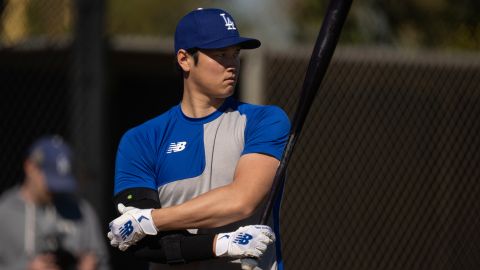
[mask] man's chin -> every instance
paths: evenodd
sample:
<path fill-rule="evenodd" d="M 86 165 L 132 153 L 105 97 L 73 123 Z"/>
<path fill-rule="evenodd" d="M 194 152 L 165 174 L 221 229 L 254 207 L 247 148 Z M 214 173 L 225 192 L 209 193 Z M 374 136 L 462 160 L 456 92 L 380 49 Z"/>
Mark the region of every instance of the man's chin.
<path fill-rule="evenodd" d="M 233 95 L 235 91 L 235 90 L 232 86 L 231 90 L 230 88 L 225 90 L 225 91 L 216 97 L 220 98 L 227 98 Z"/>

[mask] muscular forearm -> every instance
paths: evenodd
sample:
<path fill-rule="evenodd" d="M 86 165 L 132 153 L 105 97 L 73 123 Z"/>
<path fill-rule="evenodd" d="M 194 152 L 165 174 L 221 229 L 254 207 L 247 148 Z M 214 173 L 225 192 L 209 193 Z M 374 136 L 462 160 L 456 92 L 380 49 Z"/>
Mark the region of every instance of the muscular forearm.
<path fill-rule="evenodd" d="M 211 227 L 220 226 L 248 216 L 259 202 L 266 193 L 268 184 L 256 185 L 248 184 L 248 181 L 235 181 L 231 184 L 211 191 L 181 205 L 174 207 L 152 210 L 152 208 L 161 206 L 159 202 L 155 200 L 153 195 L 156 191 L 143 188 L 128 189 L 117 194 L 114 199 L 118 204 L 118 209 L 121 216 L 110 222 L 110 230 L 107 235 L 111 245 L 123 251 L 130 250 L 136 257 L 148 260 L 173 263 L 210 258 L 214 255 L 222 257 L 226 256 L 237 257 L 251 255 L 259 257 L 265 250 L 267 245 L 273 241 L 274 237 L 270 227 L 256 225 L 239 227 L 237 231 L 226 234 L 235 233 L 239 235 L 246 232 L 262 234 L 266 237 L 259 237 L 250 247 L 240 246 L 231 249 L 234 237 L 220 237 L 216 239 L 216 235 L 195 235 L 190 237 L 181 232 L 178 236 L 172 229 L 181 227 L 188 228 Z M 262 187 L 259 192 L 254 192 L 256 187 Z M 203 255 L 199 256 L 197 249 L 201 249 Z M 156 231 L 155 226 L 160 227 L 160 232 Z M 215 240 L 221 240 L 220 244 Z M 143 207 L 141 209 L 134 206 Z"/>
<path fill-rule="evenodd" d="M 252 214 L 259 202 L 255 201 L 251 201 L 247 202 L 245 197 L 241 192 L 237 192 L 234 184 L 212 190 L 180 205 L 154 210 L 152 214 L 155 224 L 160 231 L 169 230 L 193 228 L 209 228 L 222 226 L 245 218 Z"/>
<path fill-rule="evenodd" d="M 235 173 L 233 182 L 227 185 L 212 190 L 197 197 L 178 205 L 161 209 L 157 209 L 152 212 L 152 216 L 155 224 L 159 230 L 169 230 L 199 228 L 209 228 L 222 226 L 245 218 L 251 215 L 260 204 L 270 190 L 275 173 L 279 163 L 275 158 L 259 154 L 247 154 L 240 159 Z"/>

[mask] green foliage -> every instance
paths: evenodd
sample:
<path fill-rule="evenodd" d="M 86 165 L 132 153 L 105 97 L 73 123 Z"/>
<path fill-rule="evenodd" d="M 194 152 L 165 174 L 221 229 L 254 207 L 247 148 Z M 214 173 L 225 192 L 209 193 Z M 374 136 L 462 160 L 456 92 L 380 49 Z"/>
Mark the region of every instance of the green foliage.
<path fill-rule="evenodd" d="M 167 36 L 172 36 L 175 30 L 176 22 L 184 15 L 191 10 L 202 7 L 212 6 L 213 1 L 201 0 L 168 1 L 152 0 L 123 0 L 119 1 L 111 0 L 107 2 L 107 30 L 110 35 L 144 35 Z"/>
<path fill-rule="evenodd" d="M 480 0 L 354 0 L 352 7 L 341 37 L 341 43 L 360 45 L 382 45 L 404 47 L 417 47 L 439 49 L 476 50 L 480 49 Z M 173 36 L 176 23 L 185 13 L 196 8 L 213 6 L 225 8 L 237 15 L 243 34 L 262 27 L 274 31 L 273 27 L 257 16 L 269 15 L 271 18 L 288 21 L 292 28 L 287 37 L 297 43 L 308 42 L 315 39 L 329 0 L 258 0 L 263 2 L 240 0 L 194 0 L 172 1 L 148 0 L 111 0 L 106 2 L 106 31 L 108 36 L 125 35 L 168 37 Z M 49 1 L 28 1 L 26 32 L 30 35 L 43 35 L 58 36 L 72 31 L 75 1 L 67 0 L 51 0 Z M 290 12 L 278 15 L 277 13 L 267 14 L 272 7 Z M 251 12 L 257 5 L 267 11 Z M 235 1 L 244 1 L 242 5 Z"/>
<path fill-rule="evenodd" d="M 357 44 L 380 44 L 407 47 L 419 47 L 445 49 L 467 49 L 471 50 L 480 49 L 479 35 L 480 21 L 478 14 L 480 7 L 480 1 L 476 0 L 375 0 L 356 0 L 353 4 L 342 35 L 342 41 Z M 294 18 L 299 30 L 295 35 L 299 40 L 310 39 L 316 34 L 326 8 L 326 1 L 310 0 L 295 0 L 296 6 Z"/>
<path fill-rule="evenodd" d="M 108 33 L 112 35 L 123 35 L 127 34 L 144 35 L 160 35 L 166 33 L 172 33 L 175 26 L 172 22 L 177 21 L 184 12 L 184 5 L 179 5 L 174 1 L 162 1 L 140 0 L 128 0 L 116 1 L 112 0 L 107 2 L 107 23 Z"/>

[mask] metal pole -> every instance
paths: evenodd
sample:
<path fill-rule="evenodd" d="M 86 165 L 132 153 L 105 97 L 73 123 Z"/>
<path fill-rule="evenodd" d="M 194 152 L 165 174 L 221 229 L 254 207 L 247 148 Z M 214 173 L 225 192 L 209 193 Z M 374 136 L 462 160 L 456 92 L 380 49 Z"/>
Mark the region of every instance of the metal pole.
<path fill-rule="evenodd" d="M 104 61 L 105 37 L 104 32 L 105 0 L 76 0 L 74 8 L 75 16 L 75 24 L 73 50 L 71 98 L 71 107 L 70 136 L 76 154 L 81 192 L 94 206 L 100 219 L 105 219 L 107 207 L 104 201 L 109 179 L 106 170 L 105 153 L 106 149 L 104 141 L 105 127 L 105 65 Z"/>

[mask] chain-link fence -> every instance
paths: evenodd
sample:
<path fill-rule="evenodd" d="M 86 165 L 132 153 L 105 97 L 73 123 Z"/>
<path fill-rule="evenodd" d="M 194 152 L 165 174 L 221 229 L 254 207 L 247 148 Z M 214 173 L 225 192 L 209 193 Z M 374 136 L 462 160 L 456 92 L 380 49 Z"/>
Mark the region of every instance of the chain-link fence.
<path fill-rule="evenodd" d="M 480 131 L 480 60 L 477 22 L 445 21 L 442 27 L 455 30 L 455 39 L 469 51 L 415 49 L 410 51 L 401 47 L 386 49 L 375 46 L 355 46 L 346 42 L 357 42 L 367 35 L 357 34 L 350 20 L 347 24 L 347 35 L 338 48 L 308 117 L 290 164 L 282 208 L 282 242 L 286 269 L 480 269 L 479 197 Z M 134 13 L 157 16 L 149 1 L 126 2 L 129 8 L 120 10 L 111 3 L 103 10 L 85 8 L 78 4 L 94 1 L 52 1 L 2 0 L 1 5 L 0 60 L 1 148 L 0 163 L 3 172 L 1 190 L 21 181 L 23 152 L 32 140 L 45 133 L 59 133 L 73 143 L 84 162 L 85 175 L 93 178 L 84 182 L 86 194 L 91 192 L 97 209 L 112 209 L 111 198 L 113 161 L 119 138 L 126 129 L 160 113 L 179 100 L 180 96 L 172 62 L 171 38 L 151 39 L 152 35 L 173 29 L 177 15 L 170 13 L 171 27 L 166 26 L 165 17 L 159 18 L 162 30 L 146 27 L 139 30 L 141 37 L 130 38 L 137 30 L 130 26 L 124 31 L 121 23 L 113 22 L 118 15 Z M 292 118 L 313 44 L 310 34 L 301 35 L 309 46 L 298 46 L 284 41 L 288 35 L 280 36 L 274 31 L 262 36 L 264 50 L 254 57 L 258 82 L 241 81 L 240 97 L 252 85 L 263 86 L 262 102 L 280 105 Z M 417 31 L 402 25 L 399 45 L 428 38 L 429 34 L 419 37 Z M 83 19 L 81 28 L 74 28 L 74 21 L 93 12 L 106 12 L 106 23 Z M 101 33 L 92 37 L 96 43 L 83 43 L 95 27 L 110 32 L 109 43 L 103 43 Z M 112 251 L 114 269 L 133 267 L 126 258 Z M 300 1 L 281 1 L 276 11 L 301 6 Z M 259 10 L 255 16 L 270 23 L 275 30 L 292 26 L 263 18 Z M 250 16 L 239 8 L 231 13 L 245 19 Z M 354 3 L 352 18 L 363 18 L 357 10 Z M 202 1 L 202 5 L 218 5 L 221 1 Z M 250 32 L 255 34 L 255 24 L 247 24 Z M 190 2 L 180 13 L 196 5 Z M 382 41 L 392 37 L 379 34 Z M 118 33 L 128 34 L 127 39 Z"/>
<path fill-rule="evenodd" d="M 71 52 L 69 47 L 70 31 L 72 24 L 70 2 L 65 0 L 47 1 L 10 0 L 0 2 L 0 76 L 1 86 L 0 110 L 2 115 L 0 145 L 2 152 L 0 159 L 2 165 L 1 190 L 18 183 L 22 176 L 22 159 L 27 147 L 39 136 L 47 134 L 60 134 L 66 136 L 69 123 L 68 113 L 70 100 L 68 91 L 70 84 L 69 70 L 71 58 Z"/>
<path fill-rule="evenodd" d="M 479 233 L 480 157 L 480 123 L 480 58 L 476 55 L 446 55 L 429 53 L 412 55 L 389 51 L 352 50 L 339 48 L 318 95 L 315 100 L 290 165 L 282 213 L 282 227 L 286 269 L 478 269 L 480 265 Z M 306 53 L 303 58 L 274 54 L 268 55 L 268 102 L 278 104 L 292 114 L 295 108 L 309 55 Z"/>

